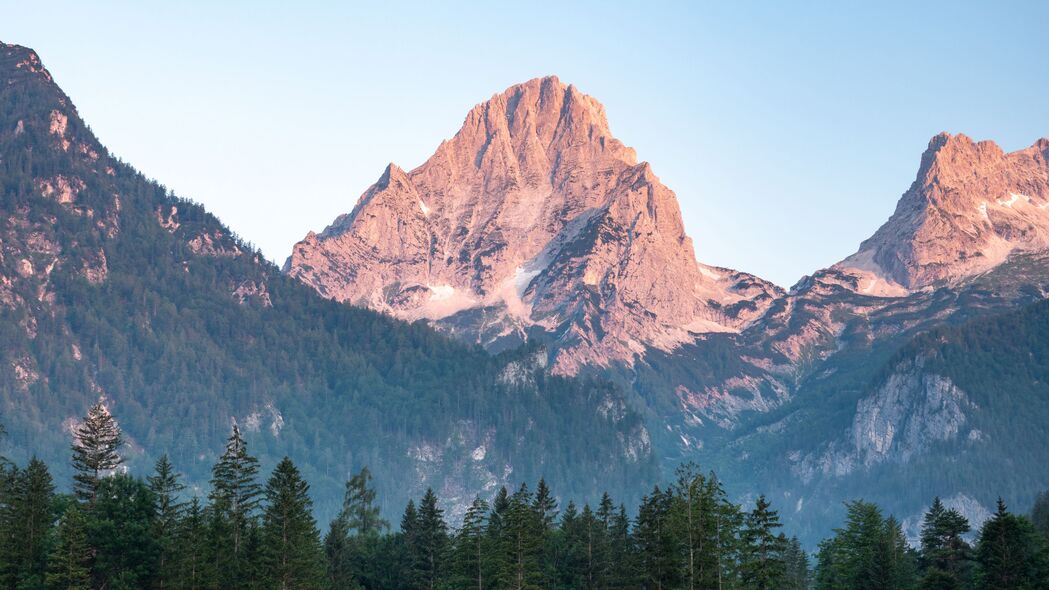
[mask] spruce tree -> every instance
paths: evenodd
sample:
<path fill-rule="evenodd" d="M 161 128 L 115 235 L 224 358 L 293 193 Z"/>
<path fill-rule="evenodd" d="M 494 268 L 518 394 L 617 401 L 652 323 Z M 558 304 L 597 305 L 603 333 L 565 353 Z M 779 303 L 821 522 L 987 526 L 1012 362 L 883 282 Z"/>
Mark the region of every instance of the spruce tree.
<path fill-rule="evenodd" d="M 78 499 L 92 506 L 102 477 L 112 472 L 124 462 L 118 451 L 123 444 L 123 436 L 117 423 L 105 405 L 100 401 L 91 407 L 82 424 L 77 427 L 75 433 L 75 441 L 72 447 L 72 464 L 74 471 L 74 490 Z"/>
<path fill-rule="evenodd" d="M 533 508 L 534 499 L 527 485 L 523 484 L 510 498 L 509 505 L 504 523 L 504 539 L 505 567 L 502 578 L 507 587 L 516 590 L 522 590 L 536 588 L 543 582 L 540 559 L 542 555 L 543 519 Z"/>
<path fill-rule="evenodd" d="M 971 577 L 972 551 L 964 536 L 970 529 L 967 519 L 956 510 L 946 508 L 937 496 L 924 517 L 921 532 L 921 561 L 925 571 L 922 578 L 929 577 L 931 572 L 939 572 L 946 575 L 935 574 L 927 581 L 923 581 L 923 588 L 927 584 L 943 585 L 948 583 L 946 578 L 952 578 L 961 587 L 967 586 Z"/>
<path fill-rule="evenodd" d="M 439 507 L 437 496 L 429 487 L 420 501 L 415 533 L 417 557 L 414 561 L 416 565 L 417 579 L 424 590 L 436 590 L 444 573 L 444 563 L 447 540 L 447 526 L 443 518 L 443 510 Z"/>
<path fill-rule="evenodd" d="M 88 544 L 85 519 L 76 504 L 72 504 L 64 512 L 59 522 L 55 536 L 55 542 L 48 559 L 46 582 L 48 588 L 52 590 L 91 590 L 90 561 L 90 550 Z"/>
<path fill-rule="evenodd" d="M 421 588 L 424 584 L 421 575 L 422 566 L 420 562 L 423 553 L 421 546 L 419 532 L 419 516 L 413 499 L 409 499 L 401 519 L 400 528 L 400 537 L 404 550 L 404 563 L 401 568 L 407 587 L 412 588 Z"/>
<path fill-rule="evenodd" d="M 9 533 L 12 542 L 9 548 L 9 558 L 14 570 L 14 583 L 19 588 L 43 588 L 47 560 L 49 536 L 53 520 L 53 508 L 54 486 L 48 469 L 42 461 L 33 458 L 25 469 L 16 472 L 10 505 L 11 517 Z"/>
<path fill-rule="evenodd" d="M 980 533 L 976 553 L 976 558 L 980 567 L 977 587 L 988 590 L 1033 590 L 1049 583 L 1049 566 L 1046 562 L 1046 551 L 1045 542 L 1026 519 L 1009 513 L 1003 501 L 999 498 L 995 515 L 985 523 Z"/>
<path fill-rule="evenodd" d="M 613 589 L 625 590 L 637 587 L 637 565 L 635 561 L 635 552 L 630 531 L 630 522 L 624 505 L 620 505 L 611 520 L 608 530 L 609 548 L 611 570 L 608 581 L 608 588 Z"/>
<path fill-rule="evenodd" d="M 100 587 L 114 588 L 118 587 L 141 588 L 151 587 L 156 578 L 160 547 L 154 536 L 155 518 L 153 495 L 145 483 L 126 474 L 119 474 L 102 479 L 98 488 L 94 506 L 86 516 L 89 542 L 94 552 L 93 567 L 94 577 Z"/>
<path fill-rule="evenodd" d="M 198 498 L 192 498 L 184 512 L 184 515 L 178 523 L 175 552 L 174 556 L 178 582 L 176 586 L 181 590 L 199 590 L 217 585 L 216 573 L 212 567 L 213 563 L 209 558 L 208 518 Z"/>
<path fill-rule="evenodd" d="M 797 536 L 790 538 L 784 556 L 784 561 L 786 567 L 784 585 L 784 590 L 808 590 L 809 586 L 810 568 L 808 556 L 804 550 Z"/>
<path fill-rule="evenodd" d="M 166 454 L 158 459 L 154 467 L 154 474 L 147 478 L 148 486 L 154 497 L 154 510 L 156 514 L 154 534 L 160 548 L 160 553 L 156 587 L 163 590 L 172 586 L 177 577 L 175 553 L 178 527 L 185 505 L 178 496 L 185 487 L 179 480 L 180 476 L 173 468 Z"/>
<path fill-rule="evenodd" d="M 490 548 L 486 533 L 488 503 L 477 496 L 465 514 L 462 525 L 454 537 L 451 568 L 452 572 L 451 585 L 456 588 L 483 590 L 490 585 Z"/>
<path fill-rule="evenodd" d="M 777 529 L 782 527 L 777 512 L 771 509 L 769 503 L 762 494 L 757 500 L 754 509 L 747 515 L 743 532 L 744 560 L 740 567 L 745 587 L 755 590 L 772 590 L 782 587 L 785 571 L 783 556 L 786 546 L 786 539 L 777 533 Z"/>
<path fill-rule="evenodd" d="M 266 486 L 265 495 L 266 503 L 260 535 L 261 572 L 260 577 L 265 587 L 283 590 L 311 590 L 324 588 L 323 551 L 315 521 L 312 515 L 312 501 L 309 496 L 309 485 L 302 479 L 298 470 L 286 456 L 276 467 Z"/>
<path fill-rule="evenodd" d="M 663 491 L 657 485 L 651 494 L 643 498 L 636 521 L 635 530 L 635 537 L 638 549 L 639 569 L 639 577 L 646 588 L 653 588 L 657 590 L 666 590 L 676 586 L 678 575 L 678 564 L 675 556 L 677 545 L 671 526 L 671 512 L 674 498 L 671 490 Z"/>
<path fill-rule="evenodd" d="M 228 566 L 219 566 L 231 585 L 239 585 L 248 577 L 247 538 L 252 528 L 256 526 L 258 509 L 262 490 L 257 480 L 258 460 L 248 453 L 247 446 L 237 425 L 234 425 L 223 454 L 213 468 L 210 497 L 214 517 L 226 521 L 214 523 L 216 530 L 224 528 L 223 538 L 215 540 L 220 544 L 229 546 L 219 549 L 223 553 L 216 553 L 220 558 L 228 562 Z"/>

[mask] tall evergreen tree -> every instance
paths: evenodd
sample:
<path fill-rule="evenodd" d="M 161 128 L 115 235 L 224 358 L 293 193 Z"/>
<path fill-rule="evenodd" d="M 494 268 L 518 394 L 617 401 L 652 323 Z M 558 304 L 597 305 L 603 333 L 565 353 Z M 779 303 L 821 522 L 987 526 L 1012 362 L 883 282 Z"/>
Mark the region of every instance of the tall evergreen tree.
<path fill-rule="evenodd" d="M 633 539 L 630 532 L 630 522 L 624 505 L 621 505 L 612 517 L 608 529 L 610 568 L 607 588 L 624 590 L 637 587 L 637 567 Z"/>
<path fill-rule="evenodd" d="M 810 582 L 810 566 L 808 556 L 797 537 L 792 537 L 787 546 L 784 556 L 785 568 L 786 566 L 784 590 L 808 590 Z"/>
<path fill-rule="evenodd" d="M 478 496 L 471 504 L 464 517 L 462 526 L 455 535 L 451 567 L 452 572 L 451 585 L 456 588 L 483 590 L 491 585 L 489 579 L 491 564 L 490 547 L 486 533 L 488 510 L 488 503 Z"/>
<path fill-rule="evenodd" d="M 771 590 L 782 587 L 785 573 L 783 555 L 786 548 L 786 539 L 777 533 L 777 529 L 782 527 L 777 512 L 771 509 L 769 503 L 762 494 L 757 500 L 754 509 L 747 515 L 743 532 L 744 561 L 741 565 L 742 577 L 746 588 L 757 590 Z"/>
<path fill-rule="evenodd" d="M 25 469 L 19 469 L 13 465 L 0 465 L 0 588 L 15 588 L 22 589 L 43 588 L 50 532 L 53 518 L 53 501 L 54 486 L 45 464 L 34 457 Z"/>
<path fill-rule="evenodd" d="M 174 558 L 178 584 L 174 585 L 181 590 L 199 590 L 217 585 L 217 576 L 212 566 L 214 562 L 209 559 L 209 536 L 207 516 L 198 498 L 192 498 L 178 524 Z"/>
<path fill-rule="evenodd" d="M 55 542 L 49 557 L 46 578 L 47 587 L 52 590 L 91 590 L 90 551 L 88 544 L 85 519 L 77 505 L 73 504 L 66 509 L 59 522 L 55 537 Z"/>
<path fill-rule="evenodd" d="M 675 556 L 677 544 L 673 534 L 670 520 L 674 496 L 670 490 L 663 491 L 657 485 L 652 492 L 643 499 L 639 509 L 635 527 L 635 537 L 638 549 L 639 576 L 644 587 L 659 590 L 667 590 L 676 586 L 678 575 L 678 565 Z"/>
<path fill-rule="evenodd" d="M 83 422 L 76 429 L 73 447 L 72 465 L 74 470 L 74 490 L 78 498 L 89 505 L 93 504 L 102 476 L 112 472 L 124 462 L 119 452 L 123 442 L 123 436 L 117 423 L 104 403 L 100 401 L 91 407 Z"/>
<path fill-rule="evenodd" d="M 155 503 L 154 508 L 156 516 L 154 530 L 154 536 L 160 547 L 160 553 L 156 583 L 156 587 L 161 590 L 171 587 L 178 576 L 175 556 L 178 527 L 185 505 L 180 499 L 179 495 L 186 487 L 180 482 L 180 478 L 165 453 L 155 463 L 153 475 L 147 477 L 148 486 L 153 495 Z"/>
<path fill-rule="evenodd" d="M 533 508 L 533 497 L 526 484 L 522 484 L 520 488 L 510 497 L 503 521 L 502 537 L 503 557 L 503 568 L 500 574 L 500 581 L 504 586 L 513 590 L 524 590 L 538 587 L 542 582 L 540 559 L 542 554 L 541 542 L 543 537 L 542 518 Z"/>
<path fill-rule="evenodd" d="M 443 518 L 443 511 L 439 506 L 437 497 L 433 490 L 428 487 L 419 505 L 415 536 L 416 542 L 415 546 L 418 553 L 414 562 L 417 568 L 416 578 L 424 590 L 436 590 L 444 573 L 444 563 L 447 540 L 447 526 Z"/>
<path fill-rule="evenodd" d="M 940 585 L 949 584 L 948 578 L 952 578 L 960 588 L 968 586 L 972 571 L 972 549 L 963 536 L 970 531 L 970 526 L 966 518 L 956 510 L 946 508 L 937 496 L 924 517 L 921 530 L 921 561 L 925 571 L 923 577 L 933 576 L 928 580 L 922 580 L 923 589 L 929 584 Z"/>
<path fill-rule="evenodd" d="M 249 537 L 257 525 L 257 517 L 262 489 L 257 480 L 259 461 L 248 453 L 247 447 L 238 426 L 234 425 L 222 456 L 213 468 L 210 495 L 213 522 L 212 526 L 213 542 L 216 546 L 213 554 L 217 560 L 216 567 L 228 587 L 242 587 L 249 582 L 253 575 L 250 568 Z"/>
<path fill-rule="evenodd" d="M 155 518 L 155 499 L 145 483 L 126 474 L 118 474 L 103 479 L 98 486 L 94 507 L 87 515 L 88 540 L 94 551 L 93 572 L 96 582 L 100 588 L 149 588 L 155 580 L 160 548 L 154 536 Z"/>
<path fill-rule="evenodd" d="M 988 590 L 1032 590 L 1049 587 L 1049 566 L 1046 562 L 1046 545 L 1029 521 L 1008 512 L 1003 501 L 999 498 L 995 515 L 984 524 L 980 533 L 976 553 L 976 558 L 980 567 L 977 587 Z"/>
<path fill-rule="evenodd" d="M 285 457 L 276 467 L 266 486 L 265 494 L 266 502 L 260 537 L 262 570 L 260 574 L 264 587 L 285 590 L 311 590 L 324 588 L 323 551 L 318 530 L 312 514 L 312 501 L 309 496 L 309 487 L 289 458 Z"/>

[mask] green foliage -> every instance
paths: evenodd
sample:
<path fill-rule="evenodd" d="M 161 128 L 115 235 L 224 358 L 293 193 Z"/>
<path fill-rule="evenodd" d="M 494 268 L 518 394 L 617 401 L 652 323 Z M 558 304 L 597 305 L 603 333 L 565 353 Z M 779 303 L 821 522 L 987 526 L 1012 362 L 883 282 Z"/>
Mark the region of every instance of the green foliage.
<path fill-rule="evenodd" d="M 88 542 L 85 519 L 78 506 L 74 504 L 66 510 L 58 524 L 54 547 L 49 556 L 46 577 L 47 587 L 52 590 L 89 590 L 91 586 L 90 549 Z"/>
<path fill-rule="evenodd" d="M 74 480 L 74 490 L 80 501 L 93 504 L 102 476 L 115 469 L 124 462 L 118 451 L 123 444 L 123 436 L 116 422 L 102 402 L 98 402 L 91 407 L 83 422 L 76 428 L 72 462 L 75 471 Z"/>
<path fill-rule="evenodd" d="M 978 588 L 990 590 L 1033 590 L 1049 586 L 1049 555 L 1046 542 L 1041 538 L 1027 519 L 1009 513 L 1003 501 L 999 499 L 995 515 L 985 523 L 980 533 L 976 551 L 976 559 L 979 564 Z"/>
<path fill-rule="evenodd" d="M 264 512 L 261 533 L 261 571 L 260 579 L 264 587 L 286 590 L 316 590 L 324 587 L 324 555 L 315 521 L 312 514 L 312 502 L 308 494 L 309 487 L 289 458 L 285 458 L 278 464 L 266 486 L 266 508 Z"/>

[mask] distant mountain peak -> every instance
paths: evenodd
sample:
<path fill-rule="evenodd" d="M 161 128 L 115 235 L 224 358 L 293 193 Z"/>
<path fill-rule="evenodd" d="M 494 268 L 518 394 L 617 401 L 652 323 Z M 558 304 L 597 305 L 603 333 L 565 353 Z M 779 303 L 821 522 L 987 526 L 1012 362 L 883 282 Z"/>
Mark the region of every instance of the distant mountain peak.
<path fill-rule="evenodd" d="M 745 289 L 737 287 L 741 273 L 718 273 L 697 265 L 674 192 L 663 186 L 648 162 L 638 163 L 636 153 L 613 136 L 602 104 L 552 75 L 512 86 L 470 109 L 460 130 L 423 165 L 406 173 L 391 165 L 355 206 L 316 237 L 297 243 L 284 269 L 333 299 L 364 305 L 408 319 L 426 318 L 465 338 L 496 349 L 519 342 L 529 334 L 545 333 L 554 343 L 558 371 L 572 372 L 582 365 L 604 365 L 618 361 L 629 363 L 648 348 L 668 349 L 692 340 L 696 333 L 738 330 L 760 314 L 780 291 L 772 285 L 748 275 Z"/>
<path fill-rule="evenodd" d="M 966 135 L 942 133 L 931 138 L 914 183 L 900 200 L 894 214 L 873 236 L 861 244 L 859 251 L 838 265 L 870 271 L 907 289 L 919 289 L 965 279 L 995 267 L 1015 252 L 1028 252 L 1049 248 L 1049 141 L 1042 138 L 1027 148 L 1007 154 L 993 141 L 976 142 Z"/>

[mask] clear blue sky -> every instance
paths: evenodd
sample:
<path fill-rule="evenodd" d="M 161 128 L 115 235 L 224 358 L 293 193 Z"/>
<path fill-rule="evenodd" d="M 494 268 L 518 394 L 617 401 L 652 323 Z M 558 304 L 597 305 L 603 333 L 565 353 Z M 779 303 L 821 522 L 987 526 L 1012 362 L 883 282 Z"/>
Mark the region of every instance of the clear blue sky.
<path fill-rule="evenodd" d="M 442 139 L 453 135 L 471 106 L 514 83 L 554 73 L 605 103 L 613 133 L 636 151 L 677 194 L 700 261 L 748 270 L 784 285 L 850 254 L 889 214 L 914 177 L 921 153 L 932 134 L 945 130 L 998 141 L 1007 151 L 1024 147 L 1049 133 L 1049 56 L 1045 48 L 1049 2 L 1002 2 L 808 3 L 477 2 L 361 3 L 176 2 L 174 6 L 142 8 L 139 3 L 0 1 L 0 40 L 34 47 L 104 143 L 118 155 L 182 195 L 201 202 L 279 263 L 295 241 L 349 209 L 391 160 L 408 169 L 421 164 Z"/>

